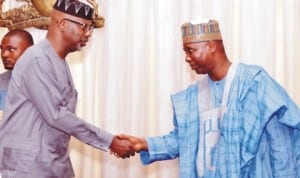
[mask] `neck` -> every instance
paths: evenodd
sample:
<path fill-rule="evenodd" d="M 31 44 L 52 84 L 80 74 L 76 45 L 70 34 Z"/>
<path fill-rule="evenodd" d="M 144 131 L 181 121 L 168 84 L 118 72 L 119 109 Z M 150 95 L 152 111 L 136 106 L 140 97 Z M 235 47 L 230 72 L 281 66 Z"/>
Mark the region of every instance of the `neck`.
<path fill-rule="evenodd" d="M 214 81 L 219 81 L 223 79 L 227 74 L 231 64 L 231 63 L 226 57 L 226 60 L 222 60 L 222 62 L 217 63 L 214 68 L 209 74 L 208 72 L 209 77 Z"/>
<path fill-rule="evenodd" d="M 64 46 L 62 46 L 63 43 L 59 40 L 58 40 L 54 37 L 57 35 L 51 35 L 48 33 L 46 37 L 49 42 L 54 50 L 61 59 L 65 60 L 66 57 L 68 53 L 65 49 Z"/>

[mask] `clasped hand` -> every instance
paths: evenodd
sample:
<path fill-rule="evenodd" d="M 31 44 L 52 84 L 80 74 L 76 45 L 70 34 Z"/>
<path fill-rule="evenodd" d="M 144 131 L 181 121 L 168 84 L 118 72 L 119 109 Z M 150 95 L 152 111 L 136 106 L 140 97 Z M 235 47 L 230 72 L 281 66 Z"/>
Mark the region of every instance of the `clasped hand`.
<path fill-rule="evenodd" d="M 114 136 L 113 140 L 110 146 L 110 153 L 114 155 L 118 158 L 128 158 L 135 155 L 135 153 L 138 153 L 143 150 L 145 151 L 149 149 L 148 148 L 147 143 L 145 139 L 132 136 L 123 134 L 119 134 L 119 135 Z"/>

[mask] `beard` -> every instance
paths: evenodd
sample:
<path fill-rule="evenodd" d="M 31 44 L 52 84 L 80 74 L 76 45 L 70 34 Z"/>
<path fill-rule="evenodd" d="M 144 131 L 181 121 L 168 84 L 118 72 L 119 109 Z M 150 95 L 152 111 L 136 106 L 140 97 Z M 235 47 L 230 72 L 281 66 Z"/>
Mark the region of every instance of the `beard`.
<path fill-rule="evenodd" d="M 83 47 L 80 43 L 77 45 L 77 47 L 76 51 L 81 51 Z"/>
<path fill-rule="evenodd" d="M 77 45 L 77 51 L 81 51 L 83 48 L 84 47 L 86 46 L 87 41 L 80 41 Z"/>

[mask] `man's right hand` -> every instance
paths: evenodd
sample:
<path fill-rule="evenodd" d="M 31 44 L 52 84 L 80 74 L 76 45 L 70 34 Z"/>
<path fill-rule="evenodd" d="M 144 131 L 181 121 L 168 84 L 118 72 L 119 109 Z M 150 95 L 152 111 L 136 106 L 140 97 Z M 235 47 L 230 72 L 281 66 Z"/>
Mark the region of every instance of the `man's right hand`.
<path fill-rule="evenodd" d="M 116 157 L 120 157 L 124 159 L 124 158 L 128 158 L 135 155 L 135 151 L 132 147 L 132 145 L 130 141 L 125 139 L 121 139 L 116 136 L 115 135 L 110 146 L 110 151 L 116 155 Z"/>
<path fill-rule="evenodd" d="M 122 134 L 118 134 L 120 135 L 117 135 L 117 139 L 118 138 L 122 140 L 128 140 L 131 144 L 131 148 L 136 152 L 144 151 L 148 151 L 148 145 L 145 139 L 143 138 L 141 138 L 129 135 Z"/>

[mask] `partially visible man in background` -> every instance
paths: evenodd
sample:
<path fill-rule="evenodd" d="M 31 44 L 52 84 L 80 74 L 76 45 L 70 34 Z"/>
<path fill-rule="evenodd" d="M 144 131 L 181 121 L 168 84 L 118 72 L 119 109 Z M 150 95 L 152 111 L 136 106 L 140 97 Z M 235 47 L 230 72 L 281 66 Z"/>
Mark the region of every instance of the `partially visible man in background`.
<path fill-rule="evenodd" d="M 5 100 L 6 95 L 10 78 L 11 78 L 11 74 L 15 64 L 18 59 L 27 48 L 33 45 L 33 39 L 30 33 L 25 30 L 21 29 L 17 29 L 9 31 L 5 34 L 1 42 L 0 48 L 1 50 L 1 56 L 4 68 L 4 69 L 8 70 L 0 74 L 0 120 L 2 119 Z"/>

